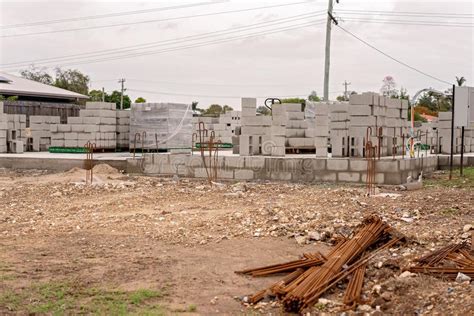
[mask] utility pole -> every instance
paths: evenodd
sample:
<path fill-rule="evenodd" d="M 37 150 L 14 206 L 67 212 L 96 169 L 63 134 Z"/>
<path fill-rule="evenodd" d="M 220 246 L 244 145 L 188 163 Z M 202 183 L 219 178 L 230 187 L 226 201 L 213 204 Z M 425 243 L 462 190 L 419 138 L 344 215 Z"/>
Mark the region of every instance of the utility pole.
<path fill-rule="evenodd" d="M 124 89 L 125 91 L 124 86 L 124 82 L 127 81 L 123 78 L 122 78 L 117 81 L 120 83 L 121 83 L 121 94 L 120 105 L 120 109 L 123 110 L 123 103 Z"/>
<path fill-rule="evenodd" d="M 105 91 L 103 86 L 102 89 L 102 102 L 105 102 Z"/>
<path fill-rule="evenodd" d="M 337 25 L 338 22 L 336 20 L 332 15 L 333 11 L 333 0 L 328 0 L 328 14 L 327 21 L 326 36 L 325 59 L 324 82 L 324 100 L 327 101 L 329 100 L 329 81 L 330 61 L 330 51 L 331 33 L 331 29 L 333 21 Z M 337 4 L 340 0 L 336 0 Z"/>
<path fill-rule="evenodd" d="M 348 88 L 347 90 L 348 85 L 351 85 L 350 81 L 349 83 L 345 80 L 343 84 L 345 87 L 344 97 L 347 101 L 348 99 Z"/>

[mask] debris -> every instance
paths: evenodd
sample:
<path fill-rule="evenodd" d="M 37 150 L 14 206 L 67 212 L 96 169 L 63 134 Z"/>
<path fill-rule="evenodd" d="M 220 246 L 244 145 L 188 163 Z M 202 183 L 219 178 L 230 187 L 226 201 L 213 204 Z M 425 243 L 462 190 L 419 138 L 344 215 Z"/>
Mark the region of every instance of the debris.
<path fill-rule="evenodd" d="M 455 281 L 459 283 L 465 282 L 467 281 L 471 281 L 471 277 L 468 276 L 460 272 L 459 272 L 456 277 Z"/>
<path fill-rule="evenodd" d="M 406 278 L 414 277 L 417 275 L 414 273 L 412 273 L 408 271 L 405 271 L 401 273 L 398 277 L 401 279 Z"/>
<path fill-rule="evenodd" d="M 466 224 L 465 226 L 464 224 L 463 231 L 463 232 L 467 233 L 468 232 L 474 227 L 470 224 Z"/>

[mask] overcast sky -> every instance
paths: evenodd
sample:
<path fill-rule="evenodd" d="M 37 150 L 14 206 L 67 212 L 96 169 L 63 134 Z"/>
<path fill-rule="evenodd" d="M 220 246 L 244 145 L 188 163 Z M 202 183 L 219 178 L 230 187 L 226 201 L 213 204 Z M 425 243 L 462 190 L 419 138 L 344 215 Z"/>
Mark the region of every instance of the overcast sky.
<path fill-rule="evenodd" d="M 327 1 L 280 0 L 266 1 L 235 0 L 218 2 L 213 0 L 107 1 L 90 0 L 76 1 L 12 1 L 0 0 L 0 70 L 15 74 L 31 61 L 106 50 L 101 57 L 75 56 L 66 61 L 49 60 L 48 69 L 52 70 L 56 66 L 76 68 L 90 76 L 92 89 L 104 88 L 109 91 L 119 88 L 118 78 L 126 78 L 127 93 L 134 99 L 141 95 L 151 102 L 184 102 L 199 101 L 201 108 L 213 103 L 226 104 L 240 109 L 240 97 L 305 96 L 315 89 L 319 96 L 323 94 L 325 30 L 325 12 L 318 16 L 309 16 L 310 12 L 327 11 Z M 341 18 L 340 25 L 379 49 L 413 67 L 444 81 L 454 82 L 455 76 L 466 76 L 468 85 L 474 85 L 474 27 L 474 7 L 473 0 L 455 1 L 428 1 L 384 0 L 362 1 L 340 0 L 334 7 L 335 16 Z M 330 88 L 330 99 L 343 93 L 345 80 L 352 83 L 348 89 L 358 91 L 379 91 L 385 75 L 393 76 L 399 88 L 404 86 L 411 94 L 429 86 L 444 91 L 449 85 L 423 75 L 397 63 L 365 45 L 335 26 L 332 32 Z M 121 16 L 24 27 L 4 27 L 18 24 L 184 5 L 204 3 L 202 5 Z M 184 41 L 148 48 L 142 46 L 121 54 L 134 54 L 131 58 L 112 59 L 120 54 L 105 55 L 123 47 L 168 40 L 240 27 L 240 31 L 223 35 Z M 274 6 L 280 4 L 295 4 L 290 6 L 147 23 L 140 22 L 267 6 Z M 8 37 L 12 35 L 99 26 L 119 23 L 120 26 L 24 36 Z M 261 32 L 274 33 L 208 45 L 212 41 Z M 435 17 L 424 14 L 408 17 L 402 12 L 416 12 L 444 14 Z M 380 15 L 373 11 L 390 11 L 398 16 Z M 409 21 L 431 25 L 409 25 L 401 21 Z M 258 29 L 243 28 L 260 22 Z M 184 46 L 205 45 L 200 47 L 180 49 Z M 144 52 L 153 52 L 142 57 L 135 54 Z M 5 66 L 20 61 L 25 65 Z M 104 58 L 109 60 L 90 63 L 90 61 Z M 386 19 L 400 24 L 383 23 Z M 167 52 L 162 50 L 180 48 Z"/>

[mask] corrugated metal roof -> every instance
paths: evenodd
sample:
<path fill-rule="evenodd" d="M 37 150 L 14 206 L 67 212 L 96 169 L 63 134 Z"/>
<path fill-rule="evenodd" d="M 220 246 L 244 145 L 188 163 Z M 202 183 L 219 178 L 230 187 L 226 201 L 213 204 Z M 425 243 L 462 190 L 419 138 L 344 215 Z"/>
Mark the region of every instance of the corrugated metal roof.
<path fill-rule="evenodd" d="M 0 72 L 0 76 L 9 80 L 9 82 L 0 81 L 0 95 L 5 94 L 17 96 L 26 96 L 45 97 L 50 98 L 73 99 L 88 99 L 88 96 L 52 86 L 27 79 L 19 77 L 9 74 Z"/>

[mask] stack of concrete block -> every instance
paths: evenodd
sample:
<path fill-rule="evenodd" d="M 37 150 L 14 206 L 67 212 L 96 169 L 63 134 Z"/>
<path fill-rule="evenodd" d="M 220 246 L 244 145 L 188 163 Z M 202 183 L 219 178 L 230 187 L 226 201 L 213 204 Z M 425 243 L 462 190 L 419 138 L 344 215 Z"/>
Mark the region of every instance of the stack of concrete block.
<path fill-rule="evenodd" d="M 130 148 L 134 148 L 135 138 L 140 139 L 137 143 L 137 148 L 141 148 L 143 143 L 143 149 L 148 150 L 156 150 L 158 145 L 159 150 L 165 150 L 173 152 L 189 151 L 191 147 L 193 130 L 192 119 L 192 110 L 190 104 L 167 103 L 138 103 L 132 104 L 130 118 Z"/>
<path fill-rule="evenodd" d="M 232 143 L 232 137 L 235 133 L 235 128 L 240 125 L 241 111 L 230 111 L 220 115 L 217 121 L 219 122 L 213 125 L 213 129 L 217 138 L 223 143 Z"/>
<path fill-rule="evenodd" d="M 117 123 L 115 103 L 95 102 L 87 102 L 85 110 L 80 110 L 79 117 L 68 117 L 67 124 L 58 124 L 50 126 L 51 136 L 51 146 L 56 147 L 78 148 L 85 146 L 87 142 L 95 143 L 97 149 L 116 149 L 116 129 Z"/>
<path fill-rule="evenodd" d="M 314 149 L 314 136 L 305 134 L 308 127 L 308 123 L 305 119 L 305 112 L 302 111 L 302 105 L 298 103 L 289 103 L 282 105 L 286 108 L 288 119 L 287 117 L 286 132 L 286 146 L 293 149 Z"/>
<path fill-rule="evenodd" d="M 242 98 L 241 129 L 241 133 L 239 137 L 239 147 L 241 156 L 256 155 L 262 154 L 262 153 L 267 151 L 265 146 L 262 150 L 263 138 L 264 135 L 271 135 L 272 117 L 263 115 L 257 116 L 256 113 L 256 104 L 257 100 L 254 98 Z"/>
<path fill-rule="evenodd" d="M 4 112 L 3 106 L 3 102 L 0 102 L 0 153 L 6 153 L 7 151 L 7 141 L 8 121 L 7 116 Z"/>
<path fill-rule="evenodd" d="M 6 114 L 7 118 L 7 151 L 14 153 L 22 153 L 25 151 L 26 143 L 26 115 L 16 114 Z"/>
<path fill-rule="evenodd" d="M 439 147 L 440 153 L 447 154 L 451 154 L 451 132 L 452 116 L 452 112 L 439 112 L 437 126 L 438 131 Z M 454 154 L 460 153 L 461 135 L 461 128 L 454 128 Z"/>
<path fill-rule="evenodd" d="M 130 124 L 130 111 L 128 110 L 117 110 L 116 113 L 116 132 L 117 148 L 124 149 L 125 149 L 129 148 L 129 144 Z"/>
<path fill-rule="evenodd" d="M 382 155 L 390 155 L 394 154 L 393 150 L 401 145 L 401 138 L 408 125 L 407 117 L 408 111 L 408 101 L 404 100 L 382 97 L 380 97 L 380 107 L 385 106 L 385 125 L 383 128 L 384 148 L 382 148 Z M 395 155 L 400 153 L 396 150 Z"/>
<path fill-rule="evenodd" d="M 330 119 L 329 126 L 330 133 L 331 151 L 332 157 L 345 157 L 349 155 L 349 139 L 348 134 L 349 124 L 348 103 L 335 103 L 329 105 L 329 115 Z"/>
<path fill-rule="evenodd" d="M 29 119 L 30 123 L 29 132 L 28 138 L 30 138 L 32 147 L 30 149 L 37 152 L 40 151 L 47 151 L 52 144 L 52 131 L 56 131 L 57 126 L 60 122 L 60 116 L 30 116 Z"/>
<path fill-rule="evenodd" d="M 262 154 L 265 155 L 280 157 L 285 156 L 286 150 L 285 143 L 286 145 L 286 130 L 288 119 L 288 113 L 285 105 L 281 104 L 273 104 L 272 107 L 271 125 L 268 135 L 264 135 L 262 141 Z"/>
<path fill-rule="evenodd" d="M 316 103 L 315 110 L 315 127 L 314 132 L 306 135 L 308 137 L 314 136 L 314 143 L 316 150 L 316 157 L 327 157 L 328 153 L 329 123 L 330 125 L 329 112 L 329 108 L 331 105 L 327 103 Z"/>

